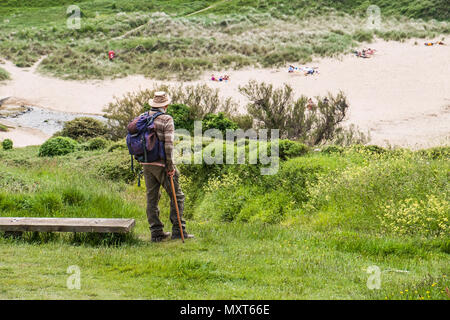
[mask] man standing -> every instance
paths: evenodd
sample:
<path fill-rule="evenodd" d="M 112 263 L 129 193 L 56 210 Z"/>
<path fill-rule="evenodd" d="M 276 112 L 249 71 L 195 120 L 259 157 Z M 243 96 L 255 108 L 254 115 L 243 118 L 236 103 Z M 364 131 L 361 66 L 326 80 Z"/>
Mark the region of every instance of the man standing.
<path fill-rule="evenodd" d="M 150 225 L 151 237 L 151 242 L 160 242 L 170 237 L 170 232 L 163 232 L 164 226 L 159 217 L 158 203 L 161 195 L 160 190 L 161 184 L 170 197 L 171 201 L 170 206 L 170 218 L 172 225 L 172 239 L 180 239 L 183 232 L 185 239 L 193 238 L 194 236 L 185 232 L 185 222 L 183 218 L 184 201 L 185 197 L 179 185 L 179 172 L 175 168 L 173 156 L 174 143 L 174 122 L 172 117 L 166 113 L 167 108 L 171 101 L 165 92 L 156 92 L 153 99 L 149 101 L 151 107 L 150 114 L 151 115 L 157 112 L 162 112 L 163 114 L 157 117 L 154 121 L 155 130 L 159 140 L 164 143 L 165 153 L 166 159 L 150 163 L 143 163 L 144 175 L 147 191 L 147 213 L 148 221 Z M 169 176 L 173 177 L 176 197 L 178 205 L 181 222 L 183 230 L 181 231 L 178 222 L 176 209 L 170 183 Z"/>

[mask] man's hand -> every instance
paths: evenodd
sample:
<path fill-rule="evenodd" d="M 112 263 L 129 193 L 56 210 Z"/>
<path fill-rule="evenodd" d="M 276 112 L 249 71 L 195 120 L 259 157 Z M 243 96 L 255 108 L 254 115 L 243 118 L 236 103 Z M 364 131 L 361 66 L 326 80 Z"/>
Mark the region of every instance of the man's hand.
<path fill-rule="evenodd" d="M 167 171 L 167 173 L 169 177 L 173 177 L 175 173 L 175 170 L 171 170 L 173 171 Z"/>

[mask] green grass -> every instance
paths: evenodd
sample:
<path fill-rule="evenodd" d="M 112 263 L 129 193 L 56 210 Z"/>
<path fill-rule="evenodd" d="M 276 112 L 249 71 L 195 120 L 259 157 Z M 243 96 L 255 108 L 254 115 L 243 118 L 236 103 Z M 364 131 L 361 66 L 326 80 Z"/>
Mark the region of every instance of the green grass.
<path fill-rule="evenodd" d="M 0 123 L 0 132 L 8 132 L 11 127 L 9 126 L 4 125 Z"/>
<path fill-rule="evenodd" d="M 449 299 L 444 290 L 448 286 L 450 245 L 448 232 L 437 236 L 422 234 L 401 235 L 383 228 L 378 219 L 379 206 L 388 201 L 400 201 L 405 198 L 421 199 L 432 193 L 448 202 L 448 148 L 436 148 L 430 151 L 384 150 L 358 147 L 346 148 L 343 153 L 311 153 L 282 162 L 278 174 L 264 177 L 257 175 L 258 169 L 253 166 L 179 166 L 183 174 L 182 185 L 187 198 L 186 206 L 188 231 L 196 234 L 196 239 L 185 242 L 173 241 L 156 244 L 151 243 L 145 212 L 145 189 L 121 180 L 122 174 L 129 171 L 126 151 L 80 151 L 64 156 L 52 158 L 38 157 L 38 147 L 21 148 L 0 152 L 0 215 L 5 216 L 119 217 L 136 219 L 136 229 L 130 237 L 26 233 L 21 239 L 0 237 L 0 298 L 5 299 L 77 299 L 149 299 L 405 299 Z M 66 288 L 67 268 L 72 265 L 80 266 L 82 290 L 70 290 Z M 366 284 L 368 277 L 367 268 L 374 265 L 381 269 L 381 290 L 369 290 Z M 168 229 L 168 197 L 163 193 L 160 206 L 162 219 Z"/>
<path fill-rule="evenodd" d="M 10 74 L 5 70 L 0 67 L 0 81 L 9 80 L 10 78 Z"/>
<path fill-rule="evenodd" d="M 268 67 L 284 65 L 289 62 L 308 63 L 315 57 L 333 56 L 348 52 L 363 42 L 372 40 L 375 36 L 388 40 L 401 40 L 414 37 L 425 38 L 448 34 L 450 30 L 448 8 L 443 0 L 425 1 L 398 1 L 393 3 L 385 0 L 372 1 L 382 8 L 382 29 L 374 31 L 366 30 L 366 17 L 367 1 L 271 1 L 180 1 L 148 1 L 140 0 L 131 2 L 122 0 L 108 1 L 103 0 L 71 2 L 80 6 L 82 13 L 82 26 L 80 30 L 69 30 L 66 25 L 66 10 L 69 2 L 37 1 L 30 2 L 8 1 L 0 6 L 0 13 L 5 17 L 0 23 L 0 56 L 13 62 L 19 67 L 30 67 L 43 55 L 48 55 L 39 68 L 41 72 L 67 79 L 96 79 L 108 77 L 123 77 L 132 73 L 162 79 L 172 76 L 182 80 L 195 79 L 205 70 L 257 66 Z M 116 50 L 117 58 L 112 64 L 107 60 L 107 52 L 112 49 Z M 211 5 L 211 9 L 186 18 L 186 16 Z M 124 38 L 119 37 L 140 26 L 142 28 Z"/>

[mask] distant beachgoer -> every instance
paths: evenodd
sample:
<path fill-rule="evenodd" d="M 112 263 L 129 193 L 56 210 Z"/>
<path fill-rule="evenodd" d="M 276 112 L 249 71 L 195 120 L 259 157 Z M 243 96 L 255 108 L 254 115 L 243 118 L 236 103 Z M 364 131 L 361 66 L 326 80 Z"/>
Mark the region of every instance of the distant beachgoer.
<path fill-rule="evenodd" d="M 229 75 L 224 75 L 223 79 L 226 83 L 229 79 Z"/>
<path fill-rule="evenodd" d="M 302 70 L 304 71 L 305 76 L 309 75 L 313 75 L 315 72 L 314 68 L 306 67 L 305 66 Z"/>
<path fill-rule="evenodd" d="M 295 69 L 295 67 L 291 65 L 290 64 L 288 71 L 288 73 L 293 73 Z"/>
<path fill-rule="evenodd" d="M 425 45 L 428 46 L 432 46 L 435 44 L 431 42 L 426 42 Z"/>
<path fill-rule="evenodd" d="M 326 96 L 323 101 L 324 104 L 328 104 L 329 102 L 329 100 Z"/>
<path fill-rule="evenodd" d="M 108 53 L 109 60 L 112 61 L 115 57 L 115 52 L 112 50 L 111 49 Z"/>
<path fill-rule="evenodd" d="M 213 73 L 211 76 L 211 80 L 214 81 L 216 81 L 217 80 L 214 75 Z"/>
<path fill-rule="evenodd" d="M 307 109 L 309 110 L 313 110 L 315 107 L 315 105 L 312 99 L 310 97 L 307 102 Z"/>

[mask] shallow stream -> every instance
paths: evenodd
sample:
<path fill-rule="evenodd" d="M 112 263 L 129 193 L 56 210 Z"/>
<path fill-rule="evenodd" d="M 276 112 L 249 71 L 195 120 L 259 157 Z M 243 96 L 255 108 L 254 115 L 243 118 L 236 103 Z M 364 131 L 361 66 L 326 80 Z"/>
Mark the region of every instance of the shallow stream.
<path fill-rule="evenodd" d="M 104 122 L 107 120 L 102 116 L 77 113 L 70 113 L 48 110 L 36 107 L 22 107 L 22 109 L 23 111 L 0 117 L 10 122 L 22 127 L 34 128 L 40 130 L 46 134 L 52 135 L 63 128 L 64 122 L 72 120 L 79 117 L 91 117 Z M 18 110 L 21 107 L 17 106 Z M 14 107 L 13 105 L 8 107 Z"/>

